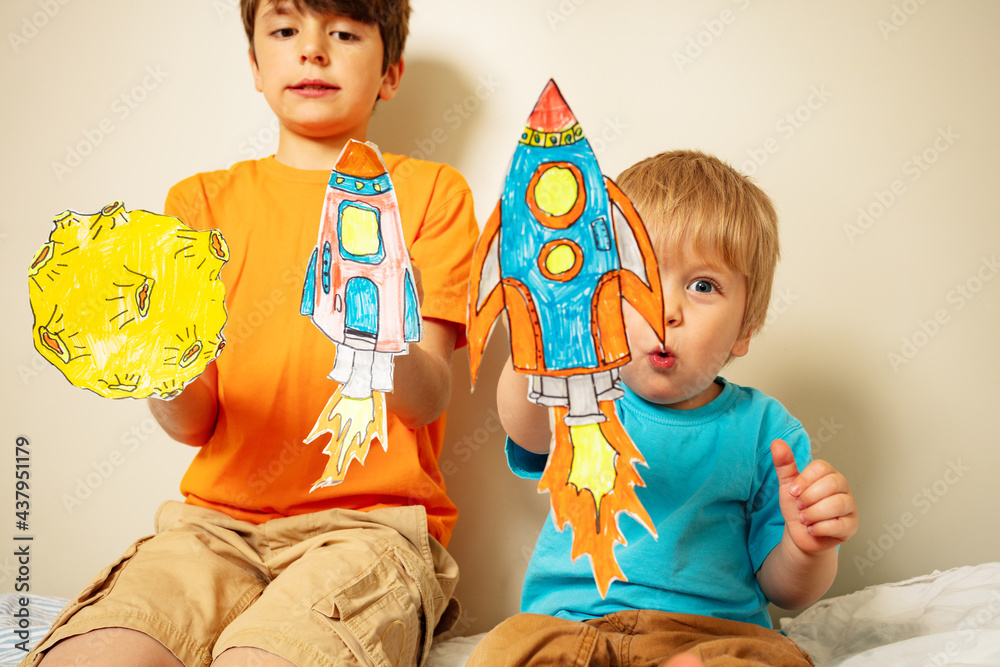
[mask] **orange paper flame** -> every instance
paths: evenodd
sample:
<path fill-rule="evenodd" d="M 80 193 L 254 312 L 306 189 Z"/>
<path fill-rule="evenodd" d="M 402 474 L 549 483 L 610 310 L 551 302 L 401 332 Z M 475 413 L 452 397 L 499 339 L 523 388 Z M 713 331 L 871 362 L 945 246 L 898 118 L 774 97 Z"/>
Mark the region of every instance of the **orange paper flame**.
<path fill-rule="evenodd" d="M 336 485 L 343 481 L 351 461 L 357 459 L 363 466 L 372 442 L 377 439 L 386 451 L 386 420 L 384 406 L 384 395 L 376 390 L 369 398 L 357 399 L 342 396 L 340 386 L 334 395 L 330 398 L 312 430 L 304 441 L 308 444 L 326 432 L 331 434 L 331 440 L 322 451 L 331 457 L 320 479 L 315 482 L 309 492 L 323 487 Z"/>
<path fill-rule="evenodd" d="M 599 405 L 607 420 L 601 423 L 584 426 L 568 426 L 562 421 L 567 411 L 565 407 L 555 407 L 555 443 L 539 485 L 539 491 L 549 491 L 556 526 L 561 532 L 568 523 L 573 530 L 572 555 L 573 560 L 584 554 L 589 554 L 596 583 L 603 599 L 613 579 L 627 581 L 614 554 L 614 546 L 627 543 L 617 526 L 617 514 L 628 512 L 655 537 L 657 533 L 651 519 L 635 493 L 635 486 L 645 486 L 634 464 L 646 464 L 644 459 L 625 431 L 615 412 L 613 401 L 604 401 Z"/>

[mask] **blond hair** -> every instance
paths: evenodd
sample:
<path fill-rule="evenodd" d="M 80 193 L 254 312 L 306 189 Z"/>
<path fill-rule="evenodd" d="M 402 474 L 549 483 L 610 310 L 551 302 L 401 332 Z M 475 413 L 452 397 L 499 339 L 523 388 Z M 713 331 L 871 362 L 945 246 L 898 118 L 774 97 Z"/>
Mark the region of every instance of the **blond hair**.
<path fill-rule="evenodd" d="M 622 172 L 616 183 L 630 199 L 642 218 L 659 255 L 665 250 L 692 247 L 699 252 L 715 252 L 731 268 L 747 278 L 747 302 L 740 335 L 759 332 L 766 318 L 776 265 L 780 254 L 777 216 L 769 197 L 745 176 L 718 158 L 695 151 L 670 151 L 640 161 Z"/>

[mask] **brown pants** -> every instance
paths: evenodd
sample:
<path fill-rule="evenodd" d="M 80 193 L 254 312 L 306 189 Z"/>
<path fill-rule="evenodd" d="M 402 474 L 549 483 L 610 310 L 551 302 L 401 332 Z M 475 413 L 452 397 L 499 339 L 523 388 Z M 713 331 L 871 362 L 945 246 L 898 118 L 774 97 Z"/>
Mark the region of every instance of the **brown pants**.
<path fill-rule="evenodd" d="M 808 655 L 790 640 L 779 633 L 756 625 L 701 616 L 651 611 L 624 611 L 584 622 L 571 621 L 537 614 L 520 614 L 508 619 L 488 633 L 470 657 L 466 667 L 492 667 L 530 665 L 560 665 L 626 667 L 655 666 L 680 653 L 690 653 L 700 658 L 709 667 L 761 666 L 774 667 L 804 667 L 814 665 Z"/>

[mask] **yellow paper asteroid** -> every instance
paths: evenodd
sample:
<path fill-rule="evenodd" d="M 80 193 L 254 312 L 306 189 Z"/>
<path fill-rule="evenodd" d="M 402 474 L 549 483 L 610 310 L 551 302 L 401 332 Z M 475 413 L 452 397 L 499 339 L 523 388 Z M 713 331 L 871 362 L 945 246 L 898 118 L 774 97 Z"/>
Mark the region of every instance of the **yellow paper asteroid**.
<path fill-rule="evenodd" d="M 196 232 L 175 218 L 139 210 L 128 212 L 121 202 L 114 202 L 92 216 L 68 210 L 56 216 L 48 242 L 36 253 L 29 269 L 29 296 L 34 318 L 33 331 L 34 347 L 73 384 L 108 398 L 172 398 L 203 371 L 226 345 L 221 332 L 226 321 L 225 290 L 219 272 L 230 256 L 225 240 L 218 230 Z"/>

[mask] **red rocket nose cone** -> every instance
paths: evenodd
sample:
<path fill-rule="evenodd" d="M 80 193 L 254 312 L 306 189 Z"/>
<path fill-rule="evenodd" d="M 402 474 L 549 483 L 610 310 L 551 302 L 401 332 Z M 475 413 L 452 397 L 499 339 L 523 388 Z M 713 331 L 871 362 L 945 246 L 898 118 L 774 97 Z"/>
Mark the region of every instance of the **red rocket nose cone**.
<path fill-rule="evenodd" d="M 360 178 L 373 178 L 386 173 L 385 167 L 376 149 L 366 143 L 350 140 L 342 151 L 334 168 L 338 173 Z"/>
<path fill-rule="evenodd" d="M 532 129 L 544 132 L 554 132 L 566 129 L 577 123 L 576 119 L 567 104 L 554 81 L 550 79 L 541 94 L 526 124 Z"/>

